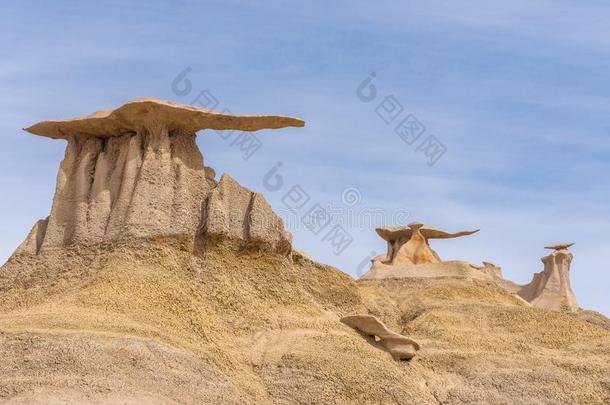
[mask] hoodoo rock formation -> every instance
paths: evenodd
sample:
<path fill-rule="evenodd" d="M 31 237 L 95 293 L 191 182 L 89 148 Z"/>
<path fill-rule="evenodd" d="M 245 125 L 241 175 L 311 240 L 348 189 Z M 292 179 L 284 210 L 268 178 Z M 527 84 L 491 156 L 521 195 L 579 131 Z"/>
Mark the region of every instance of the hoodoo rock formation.
<path fill-rule="evenodd" d="M 454 260 L 450 261 L 443 261 L 435 251 L 430 247 L 429 239 L 447 239 L 471 235 L 478 232 L 479 230 L 450 233 L 437 229 L 426 227 L 421 223 L 413 222 L 406 226 L 398 227 L 377 228 L 375 232 L 387 242 L 387 254 L 373 258 L 371 268 L 362 278 L 367 279 L 399 278 L 418 277 L 428 278 L 441 277 L 454 277 L 489 280 L 494 276 L 489 272 L 484 272 L 478 267 L 463 261 Z"/>
<path fill-rule="evenodd" d="M 503 278 L 501 268 L 487 261 L 483 261 L 483 266 L 478 266 L 462 261 L 442 261 L 439 256 L 429 245 L 428 240 L 452 238 L 474 234 L 480 230 L 450 233 L 427 227 L 420 223 L 414 222 L 404 227 L 377 228 L 375 232 L 387 242 L 387 253 L 373 259 L 370 270 L 360 278 L 364 279 L 440 278 L 444 277 L 470 279 L 490 282 L 519 297 L 533 306 L 553 310 L 573 312 L 579 309 L 570 283 L 569 270 L 573 256 L 568 250 L 574 243 L 560 244 L 544 247 L 555 251 L 541 259 L 544 264 L 544 271 L 535 274 L 532 281 L 526 285 L 519 285 Z"/>
<path fill-rule="evenodd" d="M 284 252 L 290 249 L 290 237 L 283 229 L 282 221 L 273 213 L 261 194 L 254 194 L 239 186 L 225 176 L 216 187 L 213 169 L 204 166 L 203 157 L 196 144 L 196 132 L 205 129 L 252 131 L 290 127 L 303 127 L 304 121 L 295 118 L 276 116 L 244 116 L 230 115 L 154 99 L 138 99 L 113 110 L 96 112 L 86 117 L 57 121 L 44 121 L 25 129 L 30 133 L 55 139 L 66 139 L 68 143 L 64 159 L 60 165 L 55 195 L 50 216 L 37 222 L 25 241 L 14 254 L 33 254 L 74 245 L 87 246 L 133 239 L 166 236 L 224 235 L 244 241 L 253 241 L 260 245 L 265 244 Z M 257 216 L 264 217 L 264 221 L 250 221 Z M 231 209 L 227 208 L 227 200 L 231 200 Z"/>
<path fill-rule="evenodd" d="M 206 166 L 195 142 L 195 131 L 206 128 L 252 130 L 304 125 L 295 118 L 232 116 L 156 100 L 136 100 L 117 109 L 74 120 L 43 122 L 27 129 L 36 134 L 69 141 L 49 219 L 37 221 L 25 242 L 0 269 L 0 403 L 19 404 L 355 404 L 509 404 L 610 404 L 610 320 L 592 311 L 563 312 L 535 309 L 517 294 L 523 287 L 502 279 L 500 268 L 486 261 L 480 267 L 461 261 L 442 261 L 428 244 L 429 239 L 463 236 L 474 232 L 452 234 L 418 225 L 377 231 L 388 241 L 388 254 L 375 258 L 368 275 L 357 281 L 338 269 L 314 261 L 291 247 L 291 236 L 261 194 L 250 191 L 225 174 L 217 181 L 214 170 Z M 535 305 L 553 308 L 570 294 L 568 271 L 571 255 L 563 244 L 544 259 L 545 269 L 522 293 Z"/>
<path fill-rule="evenodd" d="M 414 222 L 404 227 L 399 227 L 377 228 L 376 232 L 386 241 L 388 246 L 385 264 L 398 265 L 404 264 L 409 265 L 415 265 L 429 263 L 440 263 L 441 259 L 435 251 L 429 245 L 429 239 L 442 239 L 455 238 L 470 235 L 480 230 L 449 233 L 437 229 L 425 227 L 422 223 Z"/>
<path fill-rule="evenodd" d="M 520 289 L 518 295 L 523 298 L 534 306 L 548 309 L 561 310 L 572 312 L 579 308 L 574 294 L 571 287 L 569 271 L 573 256 L 567 249 L 574 244 L 572 243 L 563 244 L 546 247 L 548 249 L 553 249 L 554 251 L 541 259 L 544 265 L 544 271 L 535 274 L 531 282 Z"/>

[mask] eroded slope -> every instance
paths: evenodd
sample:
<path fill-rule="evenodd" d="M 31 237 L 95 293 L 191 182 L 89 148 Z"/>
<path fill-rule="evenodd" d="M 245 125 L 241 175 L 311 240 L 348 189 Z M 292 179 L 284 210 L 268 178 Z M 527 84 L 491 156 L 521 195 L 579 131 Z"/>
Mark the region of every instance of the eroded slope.
<path fill-rule="evenodd" d="M 160 243 L 98 251 L 69 252 L 13 259 L 0 270 L 0 359 L 0 400 L 18 403 L 37 403 L 52 399 L 70 402 L 227 403 L 370 403 L 407 404 L 483 402 L 508 403 L 607 403 L 610 399 L 610 332 L 601 327 L 569 315 L 527 307 L 518 299 L 489 284 L 459 280 L 371 280 L 357 283 L 344 273 L 294 254 L 293 261 L 267 253 L 214 248 L 194 257 L 185 245 Z M 394 330 L 416 339 L 423 346 L 411 362 L 397 362 L 383 349 L 372 345 L 356 332 L 338 321 L 341 316 L 371 312 Z"/>

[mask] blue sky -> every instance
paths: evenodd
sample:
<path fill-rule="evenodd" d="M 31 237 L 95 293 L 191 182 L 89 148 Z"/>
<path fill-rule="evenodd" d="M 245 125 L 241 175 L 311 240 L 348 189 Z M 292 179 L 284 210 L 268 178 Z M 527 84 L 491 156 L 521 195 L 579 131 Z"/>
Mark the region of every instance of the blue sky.
<path fill-rule="evenodd" d="M 481 227 L 480 234 L 457 240 L 435 242 L 433 246 L 443 258 L 494 262 L 502 267 L 505 277 L 524 284 L 542 267 L 543 245 L 573 240 L 572 283 L 580 305 L 610 315 L 610 203 L 610 117 L 608 113 L 610 86 L 610 3 L 599 1 L 530 1 L 325 2 L 233 1 L 205 2 L 55 1 L 3 2 L 0 17 L 0 83 L 0 182 L 3 192 L 0 202 L 0 261 L 8 258 L 36 220 L 49 214 L 57 170 L 65 143 L 28 135 L 20 129 L 43 119 L 71 117 L 118 106 L 131 99 L 149 96 L 190 103 L 200 91 L 209 90 L 219 101 L 217 108 L 229 108 L 233 113 L 295 115 L 307 120 L 306 128 L 257 132 L 262 147 L 246 161 L 239 148 L 210 131 L 201 132 L 198 140 L 207 164 L 220 173 L 227 172 L 250 189 L 264 192 L 275 209 L 287 218 L 283 195 L 298 184 L 311 200 L 290 222 L 296 247 L 355 276 L 360 270 L 359 265 L 371 252 L 382 253 L 385 247 L 372 228 L 384 222 L 417 220 L 452 231 Z M 332 213 L 332 225 L 341 223 L 354 241 L 336 256 L 323 231 L 316 235 L 299 222 L 307 208 L 317 203 Z M 397 122 L 412 113 L 427 129 L 418 142 L 433 134 L 447 150 L 434 166 L 429 166 L 427 157 L 393 133 Z M 388 125 L 375 112 L 385 96 L 392 96 L 405 110 Z M 367 103 L 357 98 L 356 87 L 373 72 L 377 98 Z M 266 188 L 262 179 L 280 161 L 284 187 L 277 191 Z M 172 81 L 188 66 L 192 90 L 185 96 L 172 91 Z M 356 197 L 354 205 L 345 204 L 342 197 L 346 189 Z"/>

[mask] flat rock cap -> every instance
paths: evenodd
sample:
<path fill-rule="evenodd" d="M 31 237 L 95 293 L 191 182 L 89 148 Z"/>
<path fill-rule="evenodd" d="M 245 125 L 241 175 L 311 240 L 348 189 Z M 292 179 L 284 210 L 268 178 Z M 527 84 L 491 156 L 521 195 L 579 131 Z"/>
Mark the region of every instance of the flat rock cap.
<path fill-rule="evenodd" d="M 401 239 L 401 238 L 408 239 L 412 236 L 413 232 L 412 226 L 415 228 L 419 227 L 420 232 L 426 239 L 442 239 L 455 238 L 474 234 L 478 232 L 479 230 L 457 232 L 458 233 L 450 233 L 440 230 L 423 226 L 421 223 L 414 222 L 406 226 L 392 227 L 376 228 L 377 234 L 385 240 L 390 241 Z"/>
<path fill-rule="evenodd" d="M 67 139 L 72 136 L 87 137 L 93 136 L 100 137 L 119 136 L 128 133 L 132 133 L 153 125 L 163 125 L 171 131 L 177 130 L 192 133 L 205 129 L 255 131 L 263 129 L 275 129 L 287 127 L 303 127 L 305 123 L 301 119 L 290 117 L 267 115 L 233 115 L 152 98 L 145 98 L 131 101 L 113 110 L 104 110 L 98 111 L 88 116 L 64 120 L 54 120 L 42 121 L 24 129 L 30 133 L 55 139 Z"/>
<path fill-rule="evenodd" d="M 545 246 L 545 249 L 558 250 L 564 250 L 574 245 L 574 243 L 562 243 L 564 244 L 559 244 L 547 246 Z"/>

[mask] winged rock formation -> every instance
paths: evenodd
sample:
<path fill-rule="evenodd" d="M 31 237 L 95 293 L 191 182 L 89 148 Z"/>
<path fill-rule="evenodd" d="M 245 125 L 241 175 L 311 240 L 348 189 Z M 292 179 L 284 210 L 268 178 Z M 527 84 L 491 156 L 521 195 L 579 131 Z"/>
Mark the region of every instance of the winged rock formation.
<path fill-rule="evenodd" d="M 406 226 L 398 227 L 377 228 L 376 232 L 387 242 L 387 253 L 373 259 L 370 270 L 361 278 L 367 279 L 402 278 L 416 277 L 420 278 L 455 277 L 486 280 L 490 280 L 494 277 L 491 271 L 481 271 L 480 268 L 466 262 L 457 260 L 443 261 L 435 251 L 430 247 L 429 239 L 445 239 L 454 238 L 475 234 L 478 230 L 453 233 L 427 227 L 420 223 L 414 222 Z"/>
<path fill-rule="evenodd" d="M 196 239 L 205 238 L 207 232 L 214 236 L 224 235 L 235 240 L 263 245 L 282 252 L 289 250 L 291 237 L 262 196 L 244 189 L 225 174 L 216 185 L 213 169 L 204 166 L 203 157 L 196 144 L 196 132 L 205 129 L 250 131 L 304 126 L 304 122 L 296 118 L 277 116 L 247 116 L 231 115 L 155 99 L 141 99 L 128 102 L 115 110 L 99 111 L 85 117 L 66 120 L 44 121 L 25 129 L 30 133 L 55 139 L 66 139 L 68 143 L 64 159 L 60 165 L 50 217 L 37 222 L 25 241 L 18 248 L 14 254 L 33 254 L 74 245 L 92 245 L 117 242 L 131 239 L 165 236 L 183 236 Z"/>
<path fill-rule="evenodd" d="M 441 260 L 437 253 L 430 247 L 428 239 L 442 239 L 455 238 L 470 235 L 479 231 L 479 230 L 450 233 L 436 229 L 425 227 L 423 223 L 414 222 L 404 227 L 397 227 L 377 228 L 376 231 L 387 243 L 388 247 L 385 264 L 398 265 L 404 264 L 409 265 L 415 265 L 427 263 L 440 263 Z"/>
<path fill-rule="evenodd" d="M 428 240 L 454 238 L 474 234 L 480 230 L 450 233 L 432 228 L 428 228 L 416 221 L 404 227 L 377 228 L 376 232 L 387 242 L 388 249 L 386 254 L 373 258 L 370 270 L 360 278 L 364 279 L 439 278 L 443 277 L 473 279 L 490 282 L 517 296 L 533 306 L 552 310 L 573 312 L 579 309 L 570 281 L 569 270 L 573 255 L 567 250 L 574 243 L 565 243 L 544 247 L 555 251 L 541 259 L 544 264 L 544 271 L 535 274 L 532 281 L 525 285 L 519 285 L 502 277 L 501 268 L 489 262 L 483 261 L 483 266 L 478 266 L 459 260 L 442 261 L 436 252 L 430 247 Z"/>

